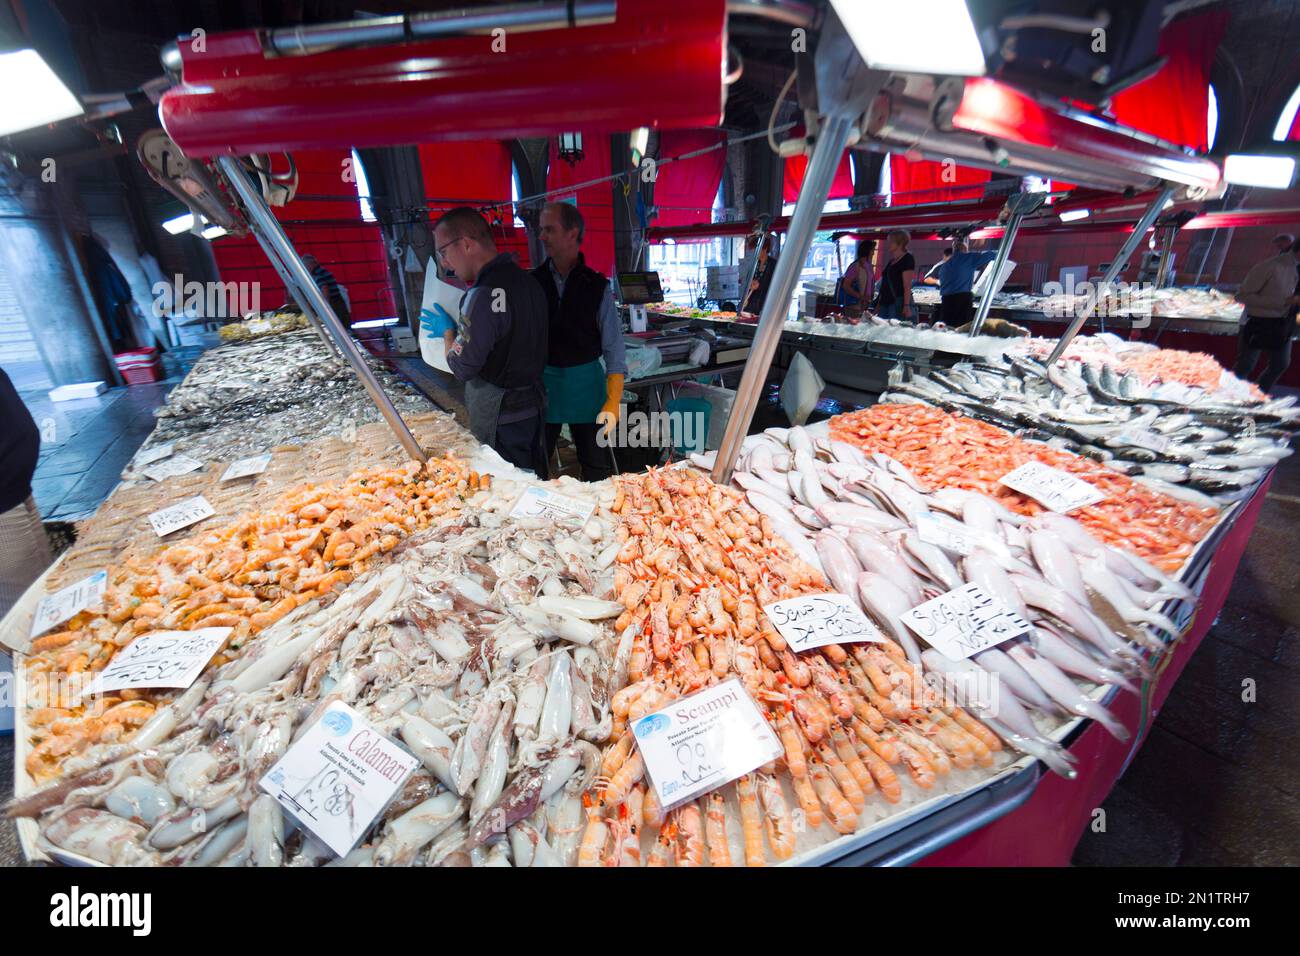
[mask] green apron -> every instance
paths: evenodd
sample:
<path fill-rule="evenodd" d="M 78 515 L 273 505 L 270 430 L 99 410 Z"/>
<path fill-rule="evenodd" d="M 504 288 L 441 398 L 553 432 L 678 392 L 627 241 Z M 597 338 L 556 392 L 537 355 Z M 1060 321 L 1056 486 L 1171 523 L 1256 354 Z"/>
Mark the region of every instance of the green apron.
<path fill-rule="evenodd" d="M 597 359 L 589 363 L 565 368 L 546 366 L 543 373 L 543 379 L 547 394 L 547 424 L 577 423 L 594 423 L 606 400 L 606 374 L 602 361 Z"/>

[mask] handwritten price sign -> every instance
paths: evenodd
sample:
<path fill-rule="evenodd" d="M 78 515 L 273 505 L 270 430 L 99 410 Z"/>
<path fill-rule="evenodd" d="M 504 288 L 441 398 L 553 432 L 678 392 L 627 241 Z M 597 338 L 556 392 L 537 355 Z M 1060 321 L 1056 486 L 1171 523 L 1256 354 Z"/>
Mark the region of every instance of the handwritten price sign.
<path fill-rule="evenodd" d="M 734 678 L 673 702 L 669 706 L 637 720 L 633 726 L 634 737 L 662 806 L 670 809 L 732 781 L 781 755 L 784 751 L 777 737 L 739 680 Z"/>
<path fill-rule="evenodd" d="M 1019 614 L 997 601 L 978 585 L 971 583 L 933 599 L 901 615 L 902 622 L 942 654 L 953 659 L 965 659 L 988 648 L 1029 632 L 1032 628 Z"/>
<path fill-rule="evenodd" d="M 186 455 L 177 455 L 142 471 L 146 476 L 155 481 L 161 481 L 167 478 L 183 475 L 203 467 L 202 462 Z"/>
<path fill-rule="evenodd" d="M 1118 443 L 1134 447 L 1143 448 L 1161 453 L 1165 452 L 1170 444 L 1170 438 L 1150 429 L 1135 428 L 1121 431 L 1115 439 Z"/>
<path fill-rule="evenodd" d="M 585 522 L 595 510 L 595 504 L 583 500 L 559 494 L 537 487 L 529 487 L 524 492 L 510 513 L 510 517 L 543 517 L 555 520 L 577 519 Z"/>
<path fill-rule="evenodd" d="M 30 636 L 34 638 L 52 627 L 69 619 L 82 611 L 99 603 L 107 587 L 107 571 L 101 570 L 80 581 L 44 598 L 39 602 L 33 620 Z"/>
<path fill-rule="evenodd" d="M 915 515 L 915 524 L 919 538 L 923 541 L 960 555 L 967 556 L 978 548 L 995 553 L 1010 553 L 1004 542 L 993 534 L 975 529 L 949 518 L 931 513 L 924 513 Z"/>
<path fill-rule="evenodd" d="M 219 480 L 224 482 L 261 473 L 265 471 L 272 459 L 270 452 L 260 455 L 241 459 L 231 463 Z"/>
<path fill-rule="evenodd" d="M 1092 485 L 1069 474 L 1034 460 L 1015 469 L 999 479 L 1002 484 L 1035 499 L 1052 511 L 1064 513 L 1104 500 L 1107 496 Z"/>
<path fill-rule="evenodd" d="M 764 612 L 794 651 L 802 651 L 831 644 L 866 642 L 883 642 L 883 636 L 848 596 L 837 593 L 805 595 L 776 602 L 763 608 Z"/>
<path fill-rule="evenodd" d="M 150 514 L 149 520 L 157 535 L 162 538 L 175 531 L 193 524 L 213 515 L 215 511 L 203 496 L 199 495 Z"/>
<path fill-rule="evenodd" d="M 142 450 L 138 452 L 135 458 L 135 466 L 141 468 L 154 462 L 168 457 L 172 455 L 174 451 L 174 443 L 166 443 L 146 450 Z"/>
<path fill-rule="evenodd" d="M 115 656 L 88 688 L 89 694 L 104 693 L 129 688 L 186 688 L 192 684 L 224 643 L 233 628 L 227 627 L 215 627 L 186 631 L 170 631 L 156 632 L 139 637 Z"/>
<path fill-rule="evenodd" d="M 375 729 L 360 713 L 340 702 L 335 702 L 260 780 L 258 785 L 339 856 L 345 856 L 357 843 L 418 765 L 418 760 Z"/>

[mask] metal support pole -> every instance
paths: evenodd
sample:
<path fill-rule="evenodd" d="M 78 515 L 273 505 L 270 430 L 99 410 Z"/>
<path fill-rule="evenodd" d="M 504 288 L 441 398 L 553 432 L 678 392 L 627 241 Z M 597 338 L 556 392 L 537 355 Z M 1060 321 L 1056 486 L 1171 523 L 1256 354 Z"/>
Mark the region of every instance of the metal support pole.
<path fill-rule="evenodd" d="M 1037 210 L 1042 205 L 1046 194 L 1034 192 L 1017 194 L 1008 201 L 1010 213 L 1001 242 L 992 265 L 989 286 L 979 303 L 971 328 L 970 334 L 972 338 L 978 335 L 986 319 L 999 284 L 997 280 L 1008 258 L 1023 218 Z"/>
<path fill-rule="evenodd" d="M 426 462 L 427 457 L 361 355 L 358 347 L 333 311 L 277 221 L 266 206 L 259 191 L 255 189 L 235 157 L 223 156 L 216 159 L 220 169 L 241 200 L 247 214 L 280 258 L 289 276 L 293 278 L 304 299 L 320 318 L 342 354 L 346 358 L 364 387 L 408 454 L 417 461 Z"/>
<path fill-rule="evenodd" d="M 250 222 L 251 231 L 261 247 L 264 253 L 286 287 L 286 292 L 299 304 L 313 329 L 332 354 L 341 358 L 342 354 L 326 332 L 319 318 L 305 302 L 305 297 L 301 293 L 285 265 L 257 226 Z"/>
<path fill-rule="evenodd" d="M 1172 262 L 1172 253 L 1173 245 L 1179 226 L 1171 224 L 1165 228 L 1161 244 L 1161 256 L 1155 281 L 1155 288 L 1160 289 L 1167 286 Z"/>
<path fill-rule="evenodd" d="M 776 265 L 759 323 L 715 463 L 712 479 L 720 484 L 729 481 L 779 342 L 792 297 L 824 208 L 838 163 L 847 145 L 850 134 L 889 74 L 868 70 L 832 9 L 823 28 L 816 55 L 816 71 L 819 100 L 824 112 L 787 234 L 787 240 Z"/>
<path fill-rule="evenodd" d="M 1072 340 L 1091 316 L 1103 296 L 1126 265 L 1139 244 L 1174 192 L 1174 186 L 1164 186 L 1145 211 L 1111 263 L 1098 288 L 1093 290 L 1082 312 L 1074 318 L 1046 361 L 1049 366 L 1059 360 Z"/>

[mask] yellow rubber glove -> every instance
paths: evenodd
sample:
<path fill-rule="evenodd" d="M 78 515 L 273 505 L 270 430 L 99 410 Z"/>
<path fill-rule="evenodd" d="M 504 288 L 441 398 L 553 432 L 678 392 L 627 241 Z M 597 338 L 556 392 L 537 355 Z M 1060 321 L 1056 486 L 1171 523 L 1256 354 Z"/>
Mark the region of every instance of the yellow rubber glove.
<path fill-rule="evenodd" d="M 597 417 L 597 423 L 602 426 L 606 439 L 611 435 L 618 420 L 622 397 L 624 378 L 624 374 L 608 374 L 606 380 L 606 387 L 607 399 L 605 403 Z"/>

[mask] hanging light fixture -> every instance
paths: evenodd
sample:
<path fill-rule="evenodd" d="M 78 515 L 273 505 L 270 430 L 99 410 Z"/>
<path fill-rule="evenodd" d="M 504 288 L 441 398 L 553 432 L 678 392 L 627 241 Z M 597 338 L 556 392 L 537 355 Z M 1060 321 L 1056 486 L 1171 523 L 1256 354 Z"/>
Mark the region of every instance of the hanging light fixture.
<path fill-rule="evenodd" d="M 558 140 L 558 155 L 572 166 L 576 166 L 584 158 L 583 143 L 583 137 L 581 132 L 559 133 Z"/>

